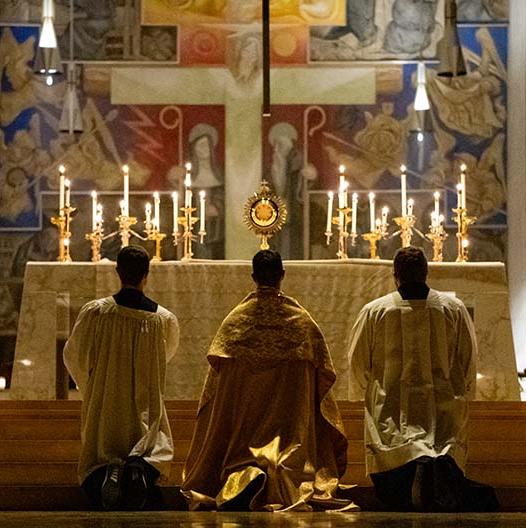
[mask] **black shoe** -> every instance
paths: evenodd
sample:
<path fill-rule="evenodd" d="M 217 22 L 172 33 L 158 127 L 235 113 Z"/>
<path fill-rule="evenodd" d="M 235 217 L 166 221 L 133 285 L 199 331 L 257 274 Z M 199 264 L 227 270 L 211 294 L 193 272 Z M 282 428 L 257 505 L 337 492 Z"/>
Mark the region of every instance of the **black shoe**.
<path fill-rule="evenodd" d="M 120 508 L 121 504 L 121 480 L 123 468 L 121 463 L 112 463 L 107 466 L 105 478 L 101 488 L 101 499 L 102 505 L 105 510 L 116 510 Z"/>
<path fill-rule="evenodd" d="M 125 509 L 133 511 L 142 510 L 145 508 L 148 498 L 148 487 L 144 468 L 139 464 L 130 463 L 125 465 L 123 475 L 123 495 L 124 493 L 123 505 Z"/>

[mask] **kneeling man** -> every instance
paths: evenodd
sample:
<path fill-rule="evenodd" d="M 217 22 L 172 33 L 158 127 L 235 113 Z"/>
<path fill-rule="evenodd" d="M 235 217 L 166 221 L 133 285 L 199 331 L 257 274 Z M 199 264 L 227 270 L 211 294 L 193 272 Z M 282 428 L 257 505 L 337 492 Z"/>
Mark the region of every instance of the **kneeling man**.
<path fill-rule="evenodd" d="M 149 269 L 149 256 L 141 246 L 127 246 L 120 251 L 117 258 L 117 271 L 123 288 L 114 296 L 92 301 L 83 306 L 64 350 L 64 361 L 82 395 L 81 437 L 82 445 L 78 470 L 79 480 L 95 506 L 109 510 L 122 509 L 143 509 L 151 500 L 155 481 L 159 476 L 168 474 L 173 456 L 173 443 L 163 398 L 165 384 L 166 364 L 173 356 L 178 345 L 179 333 L 177 320 L 174 315 L 145 296 L 143 292 Z"/>
<path fill-rule="evenodd" d="M 226 510 L 311 510 L 311 502 L 323 506 L 324 501 L 334 504 L 333 496 L 346 467 L 346 441 L 339 412 L 331 392 L 336 374 L 321 330 L 303 307 L 279 290 L 284 274 L 280 255 L 275 251 L 263 250 L 253 257 L 253 279 L 257 287 L 224 320 L 212 343 L 207 357 L 210 367 L 199 405 L 197 423 L 183 477 L 183 493 L 190 499 L 190 509 L 215 508 Z"/>
<path fill-rule="evenodd" d="M 409 247 L 398 251 L 394 259 L 394 278 L 398 290 L 366 305 L 360 313 L 352 332 L 349 356 L 352 388 L 365 392 L 365 425 L 366 465 L 379 497 L 389 508 L 396 510 L 447 511 L 494 509 L 492 489 L 480 487 L 478 495 L 490 500 L 477 505 L 477 494 L 463 474 L 467 453 L 468 402 L 475 394 L 477 349 L 473 324 L 465 306 L 459 299 L 427 287 L 427 261 L 421 249 Z"/>

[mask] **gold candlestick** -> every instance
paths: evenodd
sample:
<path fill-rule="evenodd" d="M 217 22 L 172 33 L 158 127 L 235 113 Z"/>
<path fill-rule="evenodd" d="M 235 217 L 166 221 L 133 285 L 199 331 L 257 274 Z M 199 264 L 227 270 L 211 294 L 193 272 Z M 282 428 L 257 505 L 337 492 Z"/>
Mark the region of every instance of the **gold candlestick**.
<path fill-rule="evenodd" d="M 72 215 L 77 209 L 66 205 L 60 211 L 58 217 L 51 217 L 51 223 L 57 226 L 59 230 L 59 255 L 57 260 L 60 262 L 71 262 L 72 260 L 70 254 L 70 241 L 71 237 L 70 224 L 72 219 Z"/>
<path fill-rule="evenodd" d="M 177 223 L 183 227 L 183 231 L 180 235 L 176 230 L 172 234 L 174 241 L 174 245 L 177 245 L 181 239 L 183 243 L 183 255 L 182 260 L 191 260 L 193 256 L 192 244 L 197 238 L 193 233 L 193 225 L 199 221 L 198 217 L 193 216 L 193 213 L 198 209 L 191 207 L 183 207 L 179 209 L 183 214 L 177 218 Z M 204 241 L 205 232 L 199 231 L 200 243 Z"/>
<path fill-rule="evenodd" d="M 90 233 L 85 234 L 85 238 L 91 242 L 91 251 L 92 255 L 91 260 L 93 262 L 99 262 L 101 259 L 101 247 L 103 239 L 103 228 L 101 224 L 97 224 L 96 229 Z"/>
<path fill-rule="evenodd" d="M 130 228 L 138 222 L 136 218 L 121 214 L 116 219 L 119 225 L 119 232 L 121 239 L 121 247 L 126 247 L 129 245 L 129 241 L 133 232 Z"/>
<path fill-rule="evenodd" d="M 162 261 L 161 252 L 161 246 L 162 240 L 166 239 L 166 234 L 160 232 L 158 228 L 154 224 L 148 223 L 145 230 L 147 235 L 147 240 L 151 240 L 155 241 L 155 253 L 151 260 L 153 262 L 158 262 Z"/>
<path fill-rule="evenodd" d="M 431 224 L 429 233 L 426 234 L 426 237 L 432 242 L 433 246 L 433 262 L 443 262 L 443 245 L 448 236 L 441 222 L 440 224 L 432 226 Z"/>
<path fill-rule="evenodd" d="M 467 262 L 469 258 L 468 249 L 468 238 L 467 238 L 469 226 L 473 224 L 478 218 L 473 216 L 472 217 L 468 216 L 466 208 L 458 207 L 451 210 L 456 214 L 452 219 L 457 225 L 457 231 L 456 235 L 457 239 L 457 257 L 456 262 Z"/>
<path fill-rule="evenodd" d="M 416 217 L 413 215 L 407 215 L 403 216 L 394 218 L 395 223 L 400 227 L 400 236 L 403 248 L 411 246 L 411 241 L 413 233 L 413 228 L 416 222 Z"/>
<path fill-rule="evenodd" d="M 378 229 L 373 232 L 369 232 L 362 235 L 363 239 L 369 242 L 370 246 L 370 259 L 378 259 L 380 258 L 377 251 L 377 246 L 378 242 L 382 239 L 382 235 Z"/>
<path fill-rule="evenodd" d="M 356 246 L 356 240 L 358 235 L 354 232 L 349 233 L 347 229 L 349 224 L 352 212 L 352 208 L 348 207 L 341 208 L 337 208 L 338 216 L 332 217 L 332 224 L 338 226 L 338 246 L 337 257 L 341 260 L 349 258 L 348 253 L 348 241 L 351 240 L 351 246 Z M 332 231 L 326 231 L 325 234 L 327 238 L 327 245 L 331 244 Z"/>

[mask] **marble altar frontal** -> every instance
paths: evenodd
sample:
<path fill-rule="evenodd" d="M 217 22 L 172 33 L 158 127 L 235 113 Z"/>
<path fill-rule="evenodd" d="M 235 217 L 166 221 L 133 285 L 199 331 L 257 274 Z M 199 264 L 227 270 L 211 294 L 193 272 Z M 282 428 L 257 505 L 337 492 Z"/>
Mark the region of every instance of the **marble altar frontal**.
<path fill-rule="evenodd" d="M 82 305 L 89 300 L 110 295 L 118 290 L 119 285 L 112 261 L 97 263 L 28 263 L 26 270 L 10 396 L 14 399 L 56 399 L 56 339 L 66 337 Z M 152 264 L 146 290 L 147 294 L 177 315 L 181 328 L 181 341 L 178 353 L 168 367 L 166 395 L 167 399 L 198 400 L 207 368 L 206 353 L 212 338 L 224 317 L 253 287 L 250 276 L 251 266 L 249 261 L 194 261 L 189 263 L 167 262 Z M 307 308 L 323 330 L 330 348 L 338 376 L 335 392 L 338 400 L 350 399 L 347 371 L 347 342 L 349 332 L 361 307 L 366 303 L 394 289 L 391 261 L 376 261 L 351 259 L 347 261 L 285 261 L 286 275 L 283 285 L 285 293 L 294 297 Z M 510 319 L 505 266 L 500 263 L 430 263 L 429 284 L 436 289 L 453 292 L 466 303 L 473 315 L 479 343 L 477 400 L 519 400 L 519 390 Z"/>

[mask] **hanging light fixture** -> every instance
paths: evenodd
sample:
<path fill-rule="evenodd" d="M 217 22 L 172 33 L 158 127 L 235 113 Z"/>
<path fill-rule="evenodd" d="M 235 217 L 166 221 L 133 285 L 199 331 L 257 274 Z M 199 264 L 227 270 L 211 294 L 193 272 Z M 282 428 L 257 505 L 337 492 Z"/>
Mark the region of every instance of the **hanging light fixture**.
<path fill-rule="evenodd" d="M 417 84 L 412 114 L 410 124 L 410 132 L 417 132 L 420 143 L 424 138 L 423 133 L 429 132 L 433 132 L 432 116 L 430 111 L 431 107 L 426 88 L 426 70 L 424 62 L 420 61 L 417 66 Z"/>
<path fill-rule="evenodd" d="M 419 62 L 417 66 L 417 85 L 414 104 L 414 109 L 418 111 L 424 111 L 430 109 L 430 104 L 427 92 L 426 85 L 426 70 L 424 62 Z"/>
<path fill-rule="evenodd" d="M 262 30 L 263 36 L 262 40 L 263 46 L 263 97 L 262 114 L 265 118 L 271 115 L 270 104 L 270 0 L 262 0 Z"/>
<path fill-rule="evenodd" d="M 437 56 L 440 62 L 437 73 L 439 76 L 452 77 L 466 75 L 467 71 L 458 35 L 457 24 L 457 9 L 456 0 L 445 0 L 445 24 L 443 37 L 437 46 Z"/>
<path fill-rule="evenodd" d="M 36 56 L 34 61 L 33 70 L 37 74 L 46 76 L 46 81 L 48 85 L 52 84 L 54 76 L 62 73 L 62 65 L 53 23 L 54 22 L 55 12 L 53 0 L 43 0 L 42 15 L 42 24 L 39 42 L 36 52 Z"/>
<path fill-rule="evenodd" d="M 66 132 L 70 134 L 79 133 L 83 132 L 83 126 L 82 115 L 76 88 L 77 84 L 77 69 L 75 63 L 69 63 L 67 70 L 67 78 L 64 104 L 59 124 L 59 132 Z"/>

